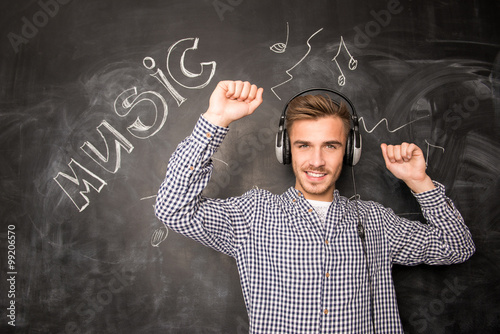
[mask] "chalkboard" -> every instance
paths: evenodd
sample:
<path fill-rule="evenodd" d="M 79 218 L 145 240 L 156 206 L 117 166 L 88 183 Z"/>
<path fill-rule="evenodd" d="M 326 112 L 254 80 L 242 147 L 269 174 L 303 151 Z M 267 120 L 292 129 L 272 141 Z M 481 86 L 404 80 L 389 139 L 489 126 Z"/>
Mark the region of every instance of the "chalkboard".
<path fill-rule="evenodd" d="M 360 198 L 375 200 L 412 219 L 422 219 L 410 191 L 385 170 L 378 144 L 414 141 L 424 150 L 430 176 L 443 184 L 468 223 L 478 252 L 464 264 L 441 267 L 394 267 L 393 272 L 401 317 L 406 333 L 498 333 L 500 326 L 500 186 L 500 5 L 499 1 L 364 0 L 342 1 L 262 0 L 105 0 L 20 0 L 1 3 L 0 129 L 1 217 L 1 331 L 20 333 L 248 333 L 248 320 L 234 260 L 166 229 L 154 216 L 153 207 L 170 155 L 181 140 L 189 135 L 200 114 L 206 110 L 209 96 L 220 79 L 245 79 L 265 88 L 264 102 L 255 114 L 231 125 L 231 130 L 214 159 L 215 170 L 205 195 L 216 197 L 236 196 L 255 186 L 280 194 L 295 182 L 291 167 L 279 165 L 274 156 L 274 139 L 284 102 L 298 91 L 312 87 L 328 87 L 346 94 L 357 108 L 363 141 L 361 162 L 353 169 Z M 338 185 L 344 196 L 353 196 L 352 170 L 346 168 Z"/>

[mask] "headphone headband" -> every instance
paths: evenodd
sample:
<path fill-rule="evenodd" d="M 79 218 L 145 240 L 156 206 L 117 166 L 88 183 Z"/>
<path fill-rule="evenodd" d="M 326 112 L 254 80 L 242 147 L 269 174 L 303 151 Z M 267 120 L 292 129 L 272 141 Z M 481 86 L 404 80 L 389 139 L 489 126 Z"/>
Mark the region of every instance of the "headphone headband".
<path fill-rule="evenodd" d="M 357 117 L 356 111 L 353 104 L 352 103 L 345 95 L 339 92 L 329 88 L 309 88 L 300 92 L 295 95 L 286 103 L 284 111 L 285 112 L 281 114 L 285 114 L 287 108 L 291 101 L 297 97 L 304 95 L 307 93 L 315 91 L 324 91 L 332 93 L 338 96 L 347 102 L 350 107 L 351 111 L 352 109 L 352 114 Z M 335 103 L 337 101 L 331 100 Z"/>

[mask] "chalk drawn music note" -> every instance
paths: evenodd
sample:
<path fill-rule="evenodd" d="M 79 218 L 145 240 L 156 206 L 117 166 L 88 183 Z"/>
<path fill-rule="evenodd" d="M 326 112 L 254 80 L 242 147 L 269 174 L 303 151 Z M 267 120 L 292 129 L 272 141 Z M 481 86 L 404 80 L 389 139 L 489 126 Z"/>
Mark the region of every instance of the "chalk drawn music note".
<path fill-rule="evenodd" d="M 287 33 L 286 42 L 284 43 L 276 43 L 270 47 L 270 50 L 276 53 L 284 53 L 286 50 L 288 42 L 289 36 L 289 24 L 287 21 Z"/>
<path fill-rule="evenodd" d="M 337 53 L 332 60 L 333 62 L 334 60 L 341 74 L 338 78 L 338 83 L 340 86 L 344 86 L 345 84 L 346 79 L 344 74 L 338 62 L 337 63 L 337 58 L 340 54 L 342 47 L 342 45 L 349 56 L 350 57 L 348 67 L 351 71 L 356 69 L 358 63 L 350 53 L 344 41 L 343 36 L 341 36 L 341 39 Z"/>
<path fill-rule="evenodd" d="M 280 101 L 281 99 L 274 89 L 290 81 L 294 78 L 290 73 L 291 69 L 292 70 L 302 62 L 309 54 L 312 48 L 309 42 L 313 37 L 321 31 L 324 29 L 322 28 L 321 28 L 309 37 L 306 43 L 308 47 L 308 50 L 304 56 L 293 66 L 289 69 L 285 71 L 288 75 L 290 78 L 287 80 L 271 88 L 271 89 L 275 95 Z"/>

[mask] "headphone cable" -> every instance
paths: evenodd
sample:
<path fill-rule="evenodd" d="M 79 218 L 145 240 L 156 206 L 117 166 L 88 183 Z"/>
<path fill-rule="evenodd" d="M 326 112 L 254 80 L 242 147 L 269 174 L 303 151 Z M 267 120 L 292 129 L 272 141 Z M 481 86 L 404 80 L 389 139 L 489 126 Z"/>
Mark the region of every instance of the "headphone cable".
<path fill-rule="evenodd" d="M 358 235 L 361 241 L 366 265 L 368 282 L 370 295 L 370 316 L 374 334 L 376 333 L 374 318 L 374 298 L 373 283 L 372 278 L 370 274 L 370 269 L 368 259 L 367 249 L 366 242 L 366 235 L 364 227 L 361 221 L 359 209 L 358 204 L 358 200 L 359 196 L 357 192 L 354 171 L 354 166 L 351 166 L 354 191 L 354 198 L 358 221 L 357 228 Z"/>

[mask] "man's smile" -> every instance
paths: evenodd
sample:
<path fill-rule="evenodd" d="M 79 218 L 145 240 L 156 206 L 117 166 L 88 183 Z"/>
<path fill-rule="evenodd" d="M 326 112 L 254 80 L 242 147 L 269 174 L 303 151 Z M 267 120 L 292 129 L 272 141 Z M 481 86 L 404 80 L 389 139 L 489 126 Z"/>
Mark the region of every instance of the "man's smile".
<path fill-rule="evenodd" d="M 328 174 L 326 173 L 317 172 L 309 171 L 305 171 L 306 175 L 310 178 L 317 179 L 325 177 Z"/>

